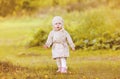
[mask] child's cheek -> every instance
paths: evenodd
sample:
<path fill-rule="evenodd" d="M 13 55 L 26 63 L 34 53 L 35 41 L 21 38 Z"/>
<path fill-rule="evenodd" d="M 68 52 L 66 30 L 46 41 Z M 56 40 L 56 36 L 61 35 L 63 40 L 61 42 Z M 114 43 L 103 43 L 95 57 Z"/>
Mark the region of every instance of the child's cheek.
<path fill-rule="evenodd" d="M 55 28 L 58 26 L 54 25 L 54 29 Z"/>
<path fill-rule="evenodd" d="M 59 25 L 60 28 L 62 28 L 62 25 Z"/>

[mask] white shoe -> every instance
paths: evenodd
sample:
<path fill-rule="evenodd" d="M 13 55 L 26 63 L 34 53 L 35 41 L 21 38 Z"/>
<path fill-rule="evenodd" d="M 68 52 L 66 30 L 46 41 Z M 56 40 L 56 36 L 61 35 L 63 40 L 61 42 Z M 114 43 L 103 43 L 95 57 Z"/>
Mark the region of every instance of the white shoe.
<path fill-rule="evenodd" d="M 60 72 L 63 73 L 67 73 L 67 68 L 63 67 L 62 67 Z"/>

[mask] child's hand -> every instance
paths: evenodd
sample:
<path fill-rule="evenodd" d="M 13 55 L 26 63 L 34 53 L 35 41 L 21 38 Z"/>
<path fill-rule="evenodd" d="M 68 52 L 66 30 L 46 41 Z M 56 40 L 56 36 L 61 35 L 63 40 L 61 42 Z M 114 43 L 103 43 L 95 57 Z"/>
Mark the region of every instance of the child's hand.
<path fill-rule="evenodd" d="M 49 47 L 46 45 L 42 46 L 47 49 Z"/>
<path fill-rule="evenodd" d="M 75 51 L 75 48 L 72 48 L 73 51 Z"/>

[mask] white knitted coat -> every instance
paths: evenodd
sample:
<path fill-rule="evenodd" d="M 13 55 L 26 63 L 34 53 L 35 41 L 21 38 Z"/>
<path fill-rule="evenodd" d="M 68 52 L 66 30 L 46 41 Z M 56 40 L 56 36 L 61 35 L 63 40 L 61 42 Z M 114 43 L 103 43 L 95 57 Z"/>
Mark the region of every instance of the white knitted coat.
<path fill-rule="evenodd" d="M 59 31 L 52 30 L 49 34 L 48 38 L 46 42 L 46 44 L 49 48 L 52 44 L 52 56 L 54 59 L 60 57 L 69 57 L 69 48 L 67 42 L 68 42 L 71 48 L 74 48 L 75 46 L 69 34 L 66 30 L 63 29 L 65 28 L 62 29 Z"/>

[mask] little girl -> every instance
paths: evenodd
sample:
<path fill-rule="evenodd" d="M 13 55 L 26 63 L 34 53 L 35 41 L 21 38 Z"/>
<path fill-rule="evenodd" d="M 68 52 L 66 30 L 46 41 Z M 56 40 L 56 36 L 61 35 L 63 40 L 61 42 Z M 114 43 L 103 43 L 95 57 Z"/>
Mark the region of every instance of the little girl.
<path fill-rule="evenodd" d="M 67 73 L 67 69 L 66 60 L 68 56 L 69 58 L 69 46 L 68 48 L 67 41 L 69 44 L 73 51 L 74 49 L 75 51 L 75 46 L 68 32 L 64 29 L 63 20 L 60 16 L 55 16 L 52 21 L 53 29 L 49 34 L 48 38 L 44 46 L 44 48 L 47 48 L 51 46 L 52 44 L 52 55 L 53 59 L 57 60 L 56 61 L 56 65 L 57 63 L 58 68 L 57 72 L 63 73 Z"/>

